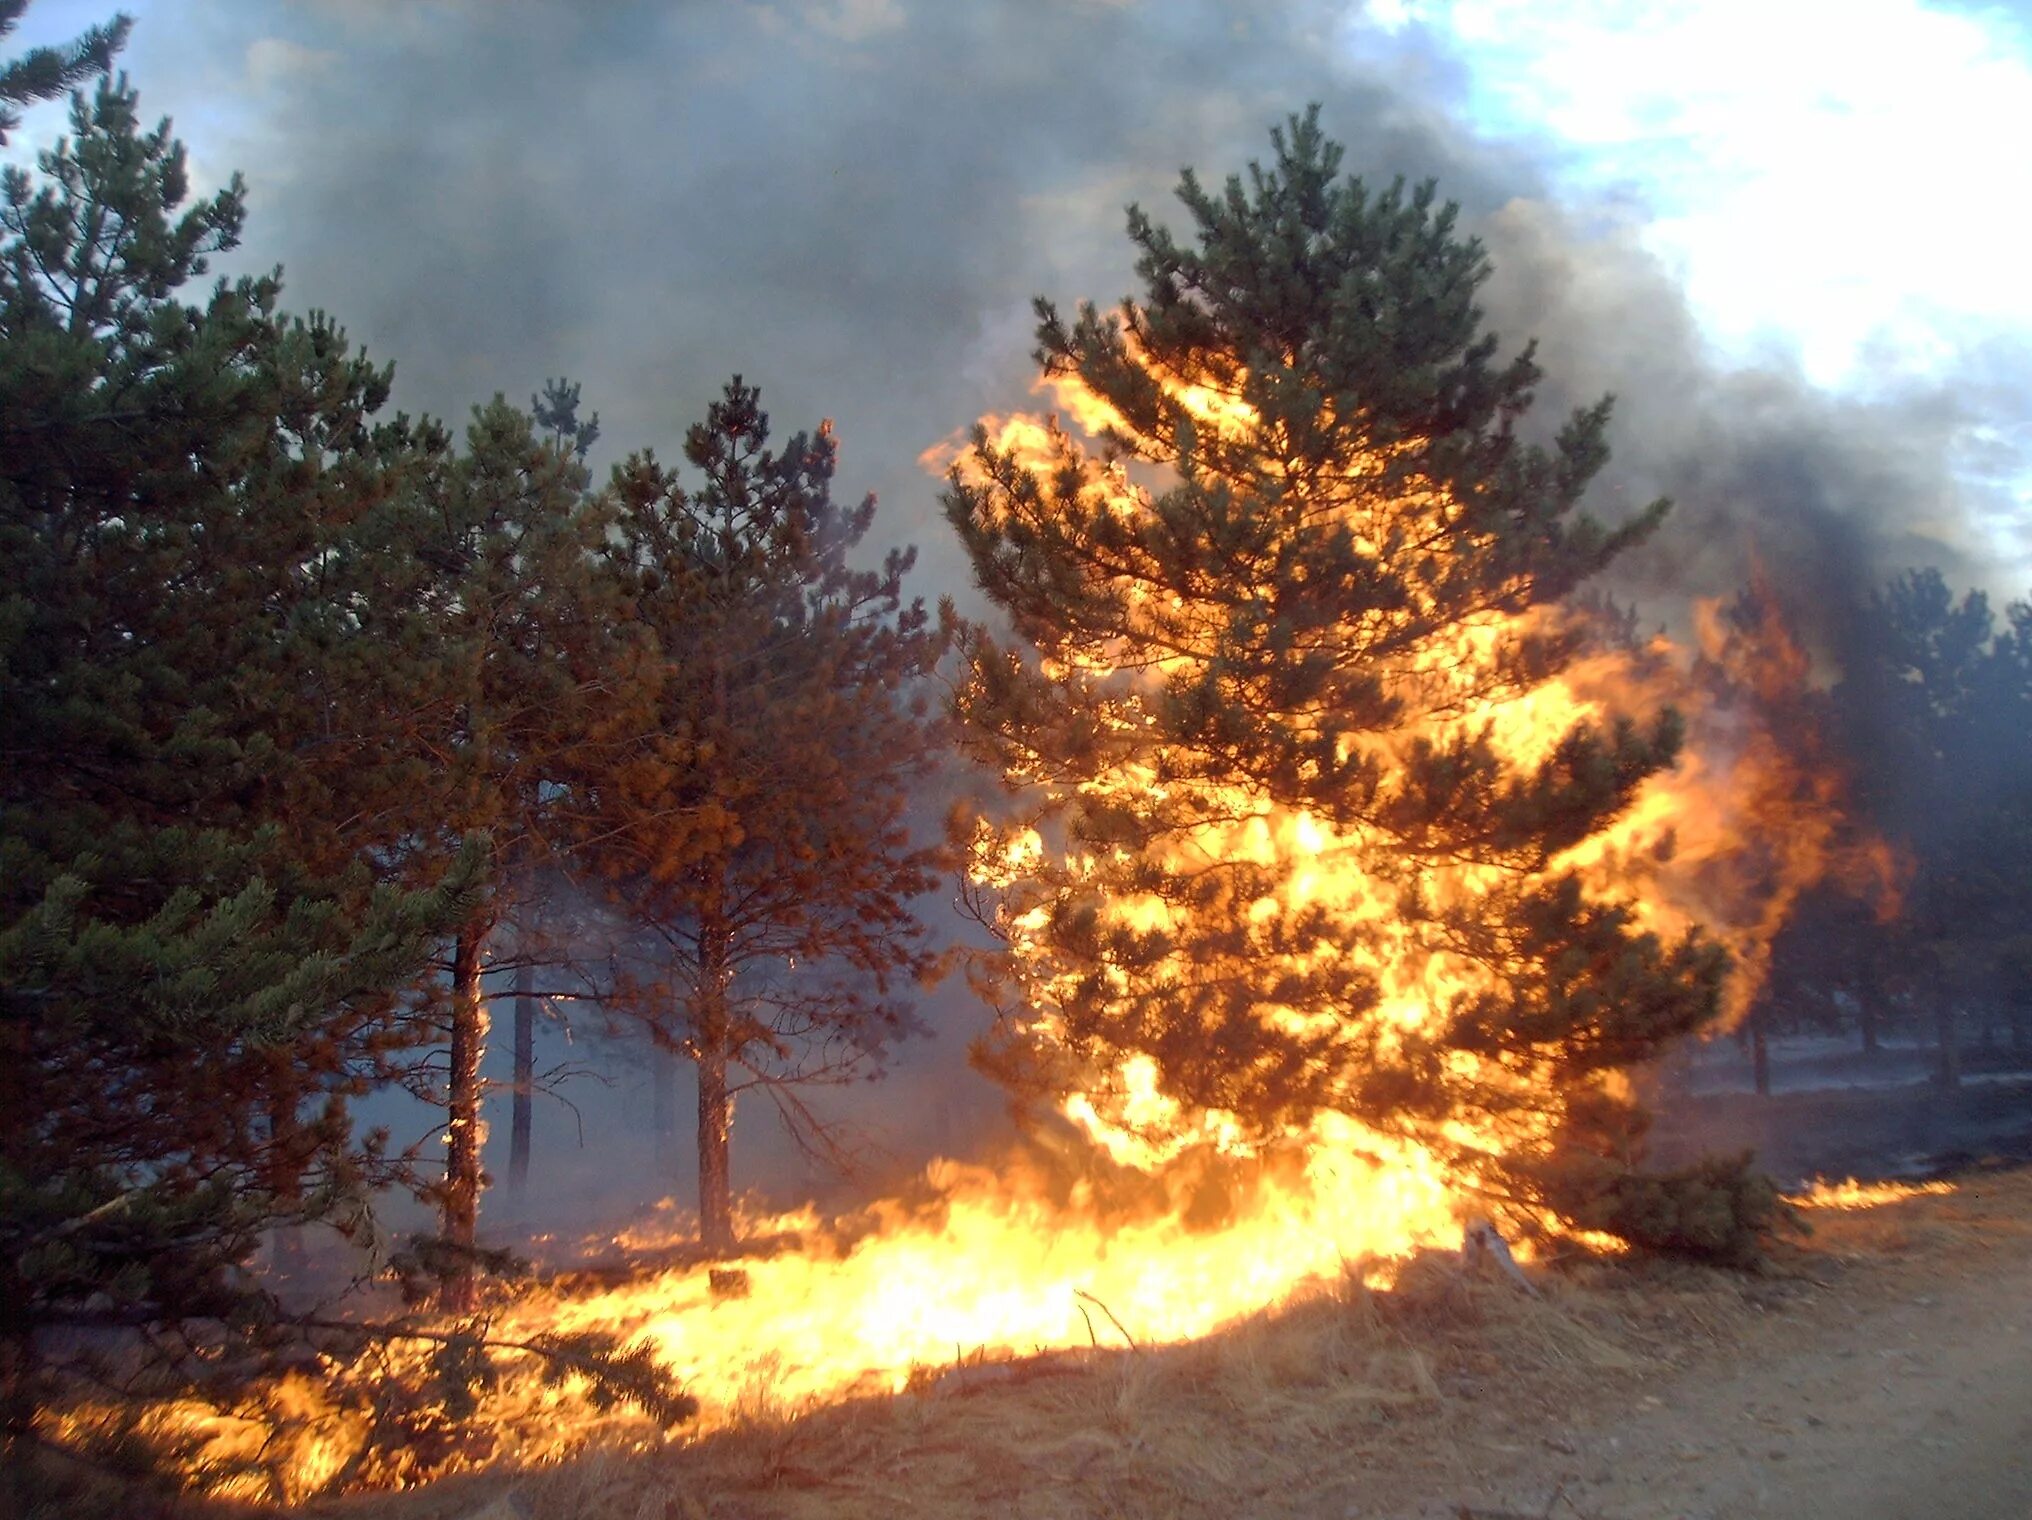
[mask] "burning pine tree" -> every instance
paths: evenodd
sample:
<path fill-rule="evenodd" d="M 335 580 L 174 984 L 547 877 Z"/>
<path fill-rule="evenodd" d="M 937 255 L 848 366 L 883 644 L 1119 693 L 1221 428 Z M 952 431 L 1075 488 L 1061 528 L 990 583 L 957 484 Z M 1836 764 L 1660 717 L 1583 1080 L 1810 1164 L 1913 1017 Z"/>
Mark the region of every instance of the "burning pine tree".
<path fill-rule="evenodd" d="M 979 429 L 944 501 L 1015 641 L 977 637 L 959 707 L 977 753 L 1022 785 L 1031 816 L 979 832 L 973 865 L 1011 950 L 1000 1031 L 983 1053 L 996 1072 L 1055 1103 L 1118 1161 L 1155 1171 L 1193 1152 L 1254 1155 L 1325 1146 L 1425 1164 L 1492 1202 L 1670 1247 L 1733 1255 L 1769 1217 L 1770 1193 L 1735 1162 L 1665 1179 L 1636 1171 L 1644 1123 L 1623 1071 L 1722 1016 L 1731 961 L 1724 944 L 1643 886 L 1672 830 L 1636 830 L 1641 794 L 1675 765 L 1684 724 L 1640 682 L 1603 697 L 1600 620 L 1572 606 L 1574 591 L 1660 524 L 1663 501 L 1610 528 L 1577 509 L 1606 456 L 1607 401 L 1573 415 L 1548 449 L 1517 435 L 1539 374 L 1529 349 L 1504 363 L 1473 302 L 1489 266 L 1430 188 L 1374 194 L 1349 178 L 1312 112 L 1274 135 L 1275 161 L 1211 195 L 1188 171 L 1178 191 L 1196 226 L 1192 247 L 1130 208 L 1143 293 L 1110 318 L 1083 304 L 1074 322 L 1038 302 L 1043 380 L 1101 447 L 1021 418 Z"/>

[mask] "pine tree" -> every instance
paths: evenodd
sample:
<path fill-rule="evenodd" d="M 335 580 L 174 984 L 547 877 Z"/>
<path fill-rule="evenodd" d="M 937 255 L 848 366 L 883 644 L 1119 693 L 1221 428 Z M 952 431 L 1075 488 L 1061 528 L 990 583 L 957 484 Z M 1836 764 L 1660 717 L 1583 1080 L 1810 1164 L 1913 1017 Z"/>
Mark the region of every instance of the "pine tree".
<path fill-rule="evenodd" d="M 533 1124 L 533 1103 L 537 1082 L 534 1058 L 537 1005 L 535 974 L 540 938 L 527 933 L 519 936 L 514 976 L 509 1183 L 518 1193 L 526 1187 L 530 1165 Z M 600 433 L 598 413 L 580 418 L 581 386 L 561 378 L 546 382 L 542 395 L 531 396 L 530 413 L 538 429 L 547 435 L 553 452 L 582 464 Z M 585 695 L 589 689 L 582 684 L 573 688 L 573 695 Z M 524 914 L 534 911 L 534 904 L 523 904 Z M 581 627 L 588 627 L 597 619 L 588 619 Z M 540 804 L 541 796 L 530 799 Z"/>
<path fill-rule="evenodd" d="M 166 130 L 142 131 L 130 89 L 110 83 L 73 103 L 72 136 L 41 157 L 38 172 L 8 169 L 0 218 L 0 538 L 10 578 L 0 595 L 0 1101 L 15 1118 L 0 1140 L 0 1333 L 12 1436 L 30 1413 L 34 1333 L 51 1324 L 171 1324 L 193 1316 L 237 1318 L 263 1300 L 241 1271 L 260 1230 L 281 1221 L 355 1218 L 382 1159 L 353 1135 L 344 1104 L 379 1051 L 402 1040 L 400 1004 L 436 937 L 482 895 L 484 851 L 449 849 L 429 881 L 405 892 L 375 866 L 398 833 L 361 815 L 362 778 L 387 688 L 352 681 L 369 670 L 356 538 L 429 462 L 438 439 L 408 422 L 370 425 L 389 384 L 328 322 L 279 317 L 273 278 L 222 283 L 198 306 L 178 296 L 239 233 L 240 185 L 189 206 L 182 151 Z"/>
<path fill-rule="evenodd" d="M 91 28 L 67 47 L 40 47 L 7 62 L 0 70 L 0 146 L 20 124 L 18 108 L 60 97 L 110 71 L 113 58 L 122 50 L 131 28 L 131 19 L 118 13 L 110 22 Z M 0 0 L 0 42 L 13 33 L 29 4 L 29 0 Z"/>
<path fill-rule="evenodd" d="M 560 754 L 583 727 L 582 707 L 605 688 L 604 616 L 591 602 L 599 584 L 591 573 L 604 522 L 581 458 L 598 425 L 576 420 L 577 390 L 557 381 L 532 416 L 499 399 L 474 413 L 462 454 L 446 460 L 410 499 L 389 556 L 414 567 L 389 643 L 416 656 L 405 672 L 408 720 L 399 746 L 430 761 L 426 773 L 407 778 L 394 812 L 406 820 L 411 845 L 426 870 L 464 833 L 484 832 L 493 844 L 500 887 L 450 939 L 438 1017 L 444 1039 L 442 1084 L 427 1084 L 445 1110 L 446 1165 L 442 1183 L 432 1189 L 441 1207 L 448 1258 L 447 1306 L 461 1312 L 472 1307 L 473 1277 L 456 1263 L 475 1250 L 482 1188 L 483 1086 L 479 1073 L 489 1033 L 485 977 L 490 969 L 516 969 L 490 952 L 496 925 L 530 896 L 549 849 L 544 817 Z M 531 936 L 522 934 L 514 958 L 527 960 Z"/>
<path fill-rule="evenodd" d="M 945 506 L 1013 640 L 976 636 L 958 708 L 973 752 L 1022 786 L 1027 816 L 978 837 L 973 874 L 1000 892 L 992 913 L 1014 952 L 990 1069 L 1038 1098 L 1074 1107 L 1117 1155 L 1162 1161 L 1203 1142 L 1269 1148 L 1332 1115 L 1432 1148 L 1493 1197 L 1701 1249 L 1676 1202 L 1758 1211 L 1763 1193 L 1735 1167 L 1654 1186 L 1631 1172 L 1644 1123 L 1613 1075 L 1715 1017 L 1727 957 L 1698 933 L 1667 943 L 1642 929 L 1628 900 L 1585 887 L 1560 856 L 1600 831 L 1678 751 L 1681 724 L 1670 710 L 1543 729 L 1525 698 L 1570 665 L 1588 642 L 1588 619 L 1561 610 L 1570 594 L 1662 520 L 1662 501 L 1609 528 L 1578 509 L 1606 456 L 1607 400 L 1573 415 L 1547 447 L 1519 436 L 1538 373 L 1530 348 L 1505 361 L 1473 301 L 1488 263 L 1430 186 L 1375 191 L 1347 178 L 1313 111 L 1272 135 L 1276 159 L 1210 193 L 1189 170 L 1178 189 L 1195 234 L 1188 245 L 1132 206 L 1127 220 L 1143 290 L 1110 317 L 1085 304 L 1071 321 L 1040 300 L 1037 357 L 1046 379 L 1103 440 L 1097 454 L 1055 425 L 1041 437 L 982 431 L 953 474 Z"/>
<path fill-rule="evenodd" d="M 440 1391 L 406 1389 L 439 1413 L 489 1378 L 493 1351 L 529 1358 L 674 1418 L 686 1403 L 646 1384 L 647 1362 L 581 1336 L 515 1348 L 398 1321 L 336 1323 L 290 1310 L 249 1267 L 264 1231 L 315 1219 L 372 1242 L 372 1193 L 409 1170 L 353 1126 L 347 1100 L 400 1072 L 430 1028 L 432 951 L 489 908 L 487 841 L 443 824 L 444 781 L 504 789 L 486 738 L 524 732 L 487 702 L 481 724 L 459 702 L 475 689 L 481 606 L 519 630 L 559 532 L 545 519 L 508 550 L 483 530 L 554 456 L 521 419 L 494 417 L 501 443 L 456 459 L 442 428 L 404 418 L 377 422 L 391 380 L 326 319 L 280 316 L 277 278 L 220 282 L 196 305 L 181 294 L 240 233 L 241 184 L 190 204 L 182 150 L 166 126 L 144 132 L 124 80 L 73 102 L 72 135 L 0 187 L 0 714 L 0 1211 L 0 1510 L 29 1506 L 42 1471 L 31 1455 L 59 1444 L 63 1482 L 91 1463 L 102 1426 L 123 1463 L 140 1424 L 61 1418 L 82 1381 L 99 1406 L 198 1399 L 258 1419 L 260 1379 L 312 1354 L 355 1366 L 375 1344 L 457 1341 L 457 1372 Z M 362 1431 L 381 1391 L 365 1378 L 328 1388 L 335 1424 Z M 445 556 L 454 529 L 477 551 L 469 563 Z"/>
<path fill-rule="evenodd" d="M 1837 953 L 1851 964 L 1870 967 L 1864 995 L 1912 1001 L 1930 1014 L 1939 1048 L 1938 1077 L 1948 1087 L 1959 1082 L 1959 1004 L 1988 1002 L 2019 981 L 2032 881 L 2026 866 L 2032 835 L 2032 603 L 2007 605 L 2002 626 L 1986 595 L 1974 590 L 1957 598 L 1936 569 L 1902 573 L 1869 600 L 1834 699 L 1865 818 L 1895 844 L 1910 872 L 1896 915 L 1886 924 L 1852 914 Z"/>
<path fill-rule="evenodd" d="M 873 522 L 874 498 L 844 509 L 829 496 L 836 449 L 828 428 L 772 449 L 757 391 L 735 379 L 686 439 L 685 456 L 704 481 L 692 490 L 646 453 L 617 468 L 609 489 L 615 528 L 610 567 L 619 608 L 611 704 L 597 712 L 565 791 L 570 857 L 647 936 L 632 1006 L 659 1041 L 690 1059 L 698 1075 L 698 1157 L 702 1239 L 715 1252 L 734 1246 L 729 1144 L 735 1096 L 759 1087 L 805 1139 L 821 1133 L 793 1086 L 866 1071 L 913 1022 L 903 988 L 933 967 L 912 899 L 934 887 L 946 847 L 912 840 L 906 815 L 914 787 L 937 763 L 940 725 L 923 685 L 950 640 L 952 621 L 902 597 L 913 553 L 892 550 L 877 570 L 854 569 L 847 558 Z"/>

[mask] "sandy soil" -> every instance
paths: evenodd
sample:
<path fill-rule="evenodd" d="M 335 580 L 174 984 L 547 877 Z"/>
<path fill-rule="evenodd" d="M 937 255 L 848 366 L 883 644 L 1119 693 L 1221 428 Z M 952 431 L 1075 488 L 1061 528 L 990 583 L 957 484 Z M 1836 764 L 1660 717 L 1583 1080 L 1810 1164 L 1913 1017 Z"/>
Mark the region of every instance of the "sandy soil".
<path fill-rule="evenodd" d="M 1472 1459 L 1476 1481 L 1461 1498 L 1472 1514 L 1496 1507 L 1533 1515 L 1570 1513 L 1607 1520 L 1751 1516 L 1782 1520 L 2032 1520 L 2032 1177 L 1966 1180 L 1957 1196 L 1901 1203 L 1859 1219 L 1819 1220 L 1817 1247 L 1830 1270 L 1682 1367 L 1643 1380 L 1637 1394 L 1595 1400 L 1571 1422 L 1541 1418 L 1520 1421 L 1524 1452 L 1506 1453 L 1484 1440 Z M 1795 1269 L 1815 1271 L 1810 1254 Z"/>
<path fill-rule="evenodd" d="M 590 1461 L 550 1473 L 484 1477 L 326 1511 L 379 1520 L 832 1520 L 836 1517 L 1292 1517 L 1296 1520 L 1736 1520 L 2032 1520 L 2032 1170 L 1965 1176 L 1950 1196 L 1920 1196 L 1859 1213 L 1814 1212 L 1814 1238 L 1757 1277 L 1670 1265 L 1592 1265 L 1535 1274 L 1539 1297 L 1440 1257 L 1420 1263 L 1387 1295 L 1345 1286 L 1197 1346 L 1115 1353 L 945 1380 L 925 1391 L 789 1419 L 761 1409 L 745 1427 L 652 1456 Z"/>

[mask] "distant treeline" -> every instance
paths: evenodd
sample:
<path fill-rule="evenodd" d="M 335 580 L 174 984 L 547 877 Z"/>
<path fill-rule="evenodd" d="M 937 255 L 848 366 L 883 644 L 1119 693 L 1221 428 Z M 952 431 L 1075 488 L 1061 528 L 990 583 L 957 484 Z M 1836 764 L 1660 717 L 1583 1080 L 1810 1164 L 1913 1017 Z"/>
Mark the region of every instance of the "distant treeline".
<path fill-rule="evenodd" d="M 1774 947 L 1770 976 L 1751 1030 L 1848 1032 L 1868 1051 L 1890 1036 L 1934 1040 L 1941 1079 L 1958 1081 L 1966 1041 L 1993 1053 L 2032 1056 L 2032 601 L 2013 601 L 1999 614 L 1979 590 L 1957 596 L 1937 571 L 1923 568 L 1899 575 L 1858 610 L 1842 671 L 1827 697 L 1824 724 L 1843 766 L 1848 808 L 1857 827 L 1877 832 L 1893 852 L 1895 890 L 1883 901 L 1825 888 L 1798 906 Z"/>

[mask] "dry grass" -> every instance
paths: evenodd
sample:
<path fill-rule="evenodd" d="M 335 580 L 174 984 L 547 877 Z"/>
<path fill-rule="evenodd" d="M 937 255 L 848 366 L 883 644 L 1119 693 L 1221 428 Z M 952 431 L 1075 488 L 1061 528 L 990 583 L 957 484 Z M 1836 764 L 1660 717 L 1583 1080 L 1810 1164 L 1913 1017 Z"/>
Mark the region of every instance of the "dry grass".
<path fill-rule="evenodd" d="M 1811 1333 L 1785 1310 L 1811 1300 L 1859 1298 L 1976 1265 L 1983 1252 L 2032 1244 L 2032 1173 L 1975 1180 L 1955 1196 L 1914 1199 L 1876 1210 L 1814 1217 L 1812 1238 L 1760 1276 L 1657 1263 L 1587 1263 L 1535 1274 L 1539 1298 L 1438 1255 L 1413 1262 L 1388 1294 L 1347 1281 L 1192 1345 L 1085 1353 L 927 1379 L 918 1391 L 805 1412 L 776 1409 L 759 1392 L 736 1427 L 644 1457 L 592 1458 L 553 1470 L 448 1483 L 428 1492 L 328 1507 L 348 1520 L 883 1520 L 893 1517 L 1016 1517 L 1029 1519 L 1414 1516 L 1433 1495 L 1459 1494 L 1510 1464 L 1523 1475 L 1575 1425 L 1657 1400 L 1675 1369 Z"/>
<path fill-rule="evenodd" d="M 1544 1297 L 1529 1298 L 1507 1283 L 1470 1275 L 1449 1257 L 1413 1262 L 1394 1291 L 1374 1295 L 1354 1279 L 1195 1344 L 1134 1350 L 1097 1349 L 1078 1356 L 1012 1366 L 998 1379 L 975 1370 L 930 1380 L 923 1390 L 794 1415 L 755 1399 L 737 1427 L 651 1457 L 588 1460 L 554 1471 L 443 1487 L 436 1495 L 343 1506 L 356 1520 L 465 1520 L 716 1520 L 768 1516 L 853 1520 L 908 1516 L 1221 1516 L 1302 1512 L 1338 1515 L 1378 1497 L 1368 1471 L 1415 1455 L 1434 1480 L 1461 1474 L 1462 1451 L 1519 1401 L 1573 1403 L 1662 1365 L 1672 1348 L 1726 1334 L 1728 1322 L 1746 1312 L 1737 1279 L 1688 1272 L 1641 1283 L 1625 1268 L 1593 1272 L 1599 1280 L 1543 1279 Z"/>

